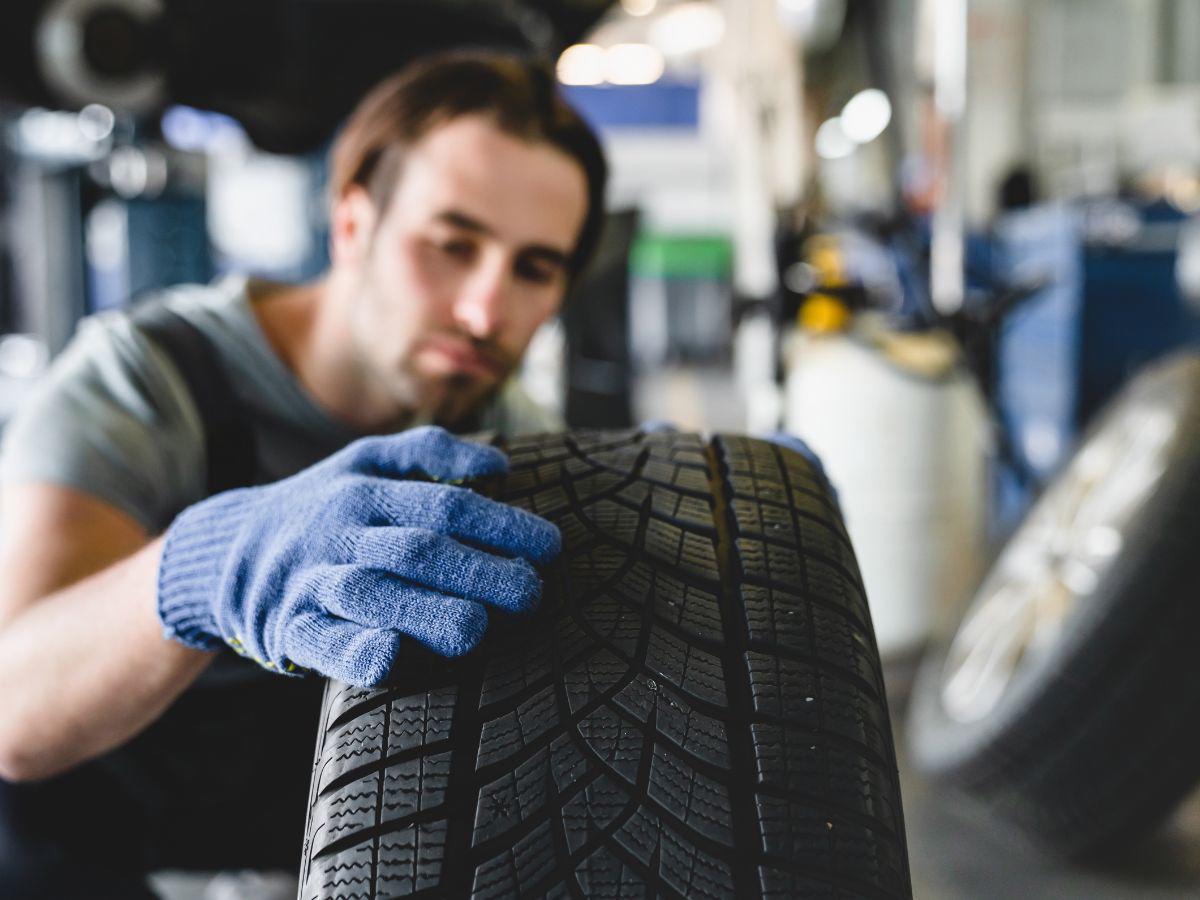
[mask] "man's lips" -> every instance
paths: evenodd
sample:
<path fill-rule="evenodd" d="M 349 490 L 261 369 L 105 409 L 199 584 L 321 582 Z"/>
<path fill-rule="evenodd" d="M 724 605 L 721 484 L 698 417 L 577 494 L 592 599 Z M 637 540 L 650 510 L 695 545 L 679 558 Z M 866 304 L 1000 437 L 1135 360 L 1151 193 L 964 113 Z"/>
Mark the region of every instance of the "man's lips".
<path fill-rule="evenodd" d="M 425 341 L 425 348 L 449 363 L 452 368 L 460 372 L 489 375 L 495 377 L 503 376 L 508 368 L 494 355 L 464 342 L 451 339 L 433 338 Z"/>

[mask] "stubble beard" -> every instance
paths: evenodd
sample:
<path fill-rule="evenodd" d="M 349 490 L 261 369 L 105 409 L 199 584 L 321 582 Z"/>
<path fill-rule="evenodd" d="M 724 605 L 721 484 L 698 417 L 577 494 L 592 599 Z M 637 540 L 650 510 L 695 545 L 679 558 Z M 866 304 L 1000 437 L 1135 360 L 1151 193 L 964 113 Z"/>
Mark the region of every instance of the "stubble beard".
<path fill-rule="evenodd" d="M 475 379 L 468 375 L 455 374 L 445 377 L 442 400 L 433 414 L 433 422 L 452 431 L 473 430 L 478 427 L 479 418 L 485 409 L 496 397 L 504 380 L 500 379 L 480 390 Z"/>

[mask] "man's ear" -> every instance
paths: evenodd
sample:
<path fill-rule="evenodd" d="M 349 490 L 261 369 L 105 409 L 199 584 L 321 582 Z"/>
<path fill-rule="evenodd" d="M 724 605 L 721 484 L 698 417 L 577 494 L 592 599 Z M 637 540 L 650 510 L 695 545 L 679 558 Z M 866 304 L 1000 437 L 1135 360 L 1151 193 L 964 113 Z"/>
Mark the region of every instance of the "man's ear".
<path fill-rule="evenodd" d="M 335 201 L 331 213 L 330 254 L 333 265 L 357 262 L 365 258 L 377 221 L 377 211 L 374 202 L 362 186 L 352 185 Z"/>

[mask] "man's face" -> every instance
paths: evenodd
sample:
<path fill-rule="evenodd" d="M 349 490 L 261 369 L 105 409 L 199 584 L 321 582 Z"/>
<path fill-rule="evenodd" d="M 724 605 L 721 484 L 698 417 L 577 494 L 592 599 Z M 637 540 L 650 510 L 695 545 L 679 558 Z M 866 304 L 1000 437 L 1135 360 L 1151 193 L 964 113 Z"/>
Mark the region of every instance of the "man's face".
<path fill-rule="evenodd" d="M 461 116 L 433 130 L 409 150 L 391 201 L 381 219 L 364 192 L 341 201 L 353 208 L 335 213 L 335 269 L 349 266 L 355 289 L 349 324 L 362 374 L 403 406 L 447 424 L 455 423 L 487 400 L 517 365 L 536 328 L 559 309 L 569 277 L 567 264 L 587 212 L 587 184 L 584 170 L 575 160 L 548 144 L 526 142 L 503 133 L 482 116 Z M 339 238 L 339 215 L 357 216 L 355 236 Z"/>

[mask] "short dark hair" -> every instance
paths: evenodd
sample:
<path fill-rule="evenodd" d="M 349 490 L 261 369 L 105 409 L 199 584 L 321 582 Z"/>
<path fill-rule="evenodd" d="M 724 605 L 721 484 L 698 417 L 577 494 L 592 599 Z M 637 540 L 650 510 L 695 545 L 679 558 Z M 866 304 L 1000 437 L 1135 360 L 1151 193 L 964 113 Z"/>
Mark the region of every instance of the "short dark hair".
<path fill-rule="evenodd" d="M 381 211 L 385 209 L 397 183 L 407 151 L 434 128 L 460 116 L 477 113 L 491 118 L 501 131 L 529 142 L 550 144 L 578 162 L 587 177 L 588 211 L 568 264 L 573 275 L 577 275 L 594 253 L 603 223 L 607 166 L 600 143 L 590 126 L 560 94 L 553 71 L 544 64 L 514 55 L 473 51 L 453 51 L 421 58 L 373 88 L 356 107 L 331 148 L 330 191 L 335 201 L 354 185 L 363 187 Z"/>

